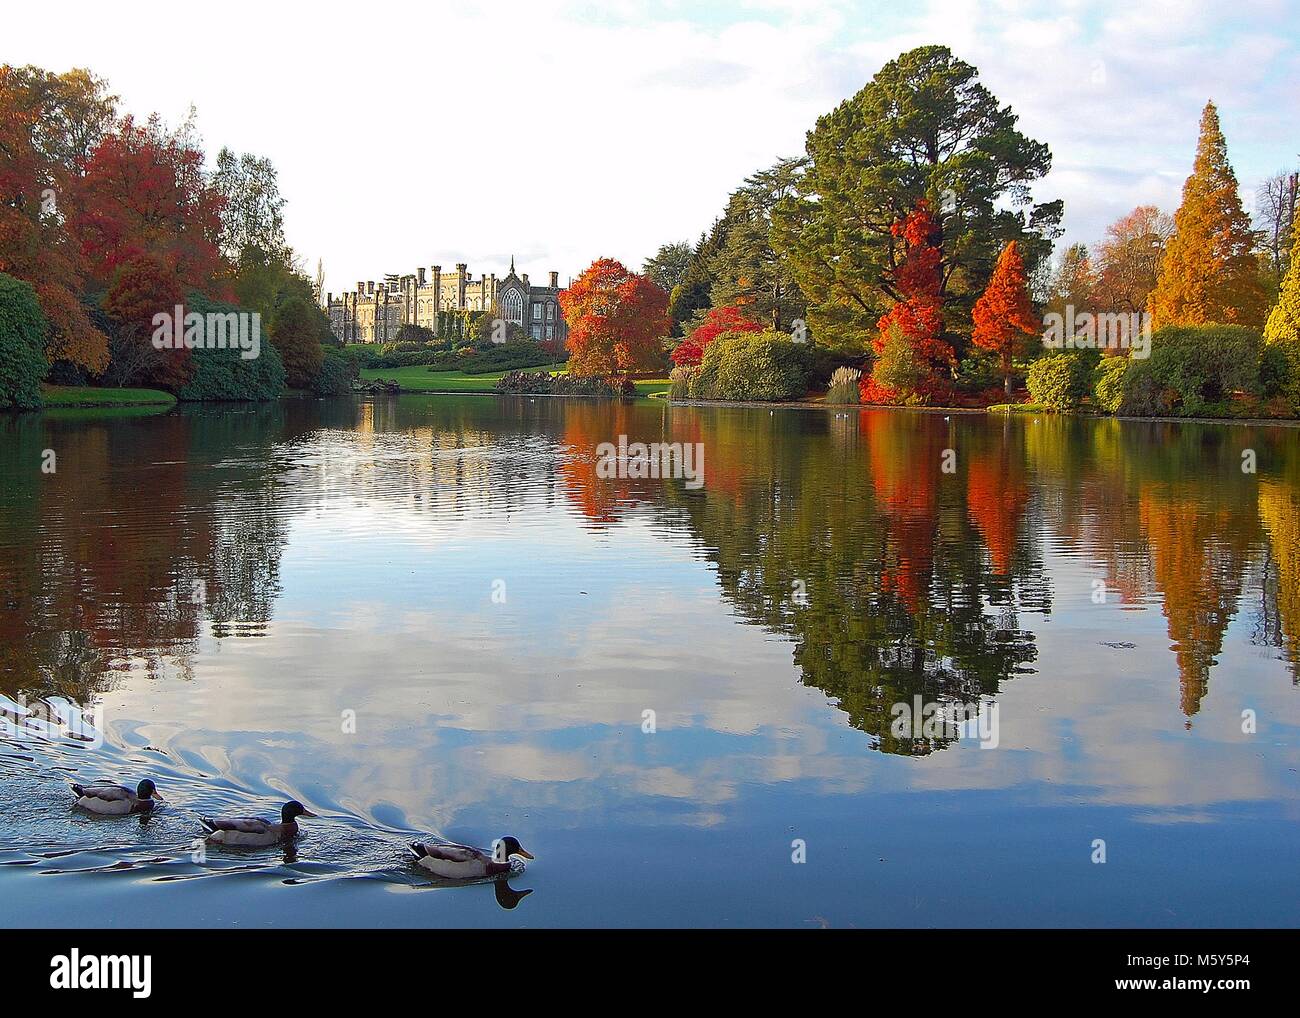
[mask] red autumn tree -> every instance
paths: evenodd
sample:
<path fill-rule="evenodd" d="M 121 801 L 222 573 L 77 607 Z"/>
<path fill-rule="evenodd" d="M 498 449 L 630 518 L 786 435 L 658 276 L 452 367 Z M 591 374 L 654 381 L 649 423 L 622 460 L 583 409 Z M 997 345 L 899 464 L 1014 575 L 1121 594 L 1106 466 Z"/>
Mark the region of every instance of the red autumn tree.
<path fill-rule="evenodd" d="M 622 374 L 654 368 L 661 363 L 662 339 L 668 335 L 672 323 L 667 311 L 668 295 L 647 277 L 631 272 L 617 260 L 600 257 L 558 298 L 568 330 L 569 372 L 580 376 Z"/>
<path fill-rule="evenodd" d="M 173 343 L 170 348 L 158 349 L 153 346 L 154 317 L 161 313 L 172 316 L 184 297 L 173 272 L 158 259 L 148 255 L 139 255 L 118 268 L 103 303 L 104 310 L 115 322 L 111 340 L 112 358 L 108 374 L 110 381 L 122 386 L 143 380 L 168 388 L 179 388 L 188 379 L 190 371 L 190 351 L 177 341 L 183 336 L 183 311 L 181 321 L 173 321 Z"/>
<path fill-rule="evenodd" d="M 972 340 L 975 345 L 998 355 L 1000 368 L 1004 377 L 1004 390 L 1009 397 L 1012 391 L 1012 365 L 1014 357 L 1023 354 L 1028 336 L 1038 333 L 1039 324 L 1033 315 L 1026 280 L 1024 264 L 1015 241 L 1010 241 L 1000 254 L 988 286 L 974 306 Z"/>
<path fill-rule="evenodd" d="M 182 288 L 211 291 L 214 281 L 230 274 L 218 248 L 222 199 L 203 174 L 203 153 L 191 145 L 184 133 L 167 134 L 155 118 L 142 128 L 128 117 L 116 131 L 103 139 L 88 159 L 71 225 L 95 281 L 108 284 L 119 267 L 145 254 L 169 270 Z"/>
<path fill-rule="evenodd" d="M 704 351 L 711 342 L 724 332 L 762 332 L 763 326 L 746 317 L 737 305 L 725 305 L 710 309 L 699 326 L 691 332 L 671 354 L 675 366 L 695 366 L 701 363 Z"/>
<path fill-rule="evenodd" d="M 891 234 L 903 249 L 891 274 L 891 288 L 899 297 L 898 301 L 877 323 L 878 333 L 872 345 L 878 359 L 871 375 L 865 375 L 860 383 L 862 401 L 871 403 L 927 402 L 947 389 L 942 375 L 956 362 L 951 345 L 942 339 L 942 273 L 941 230 L 926 201 L 922 199 L 907 217 L 891 226 Z M 900 337 L 907 343 L 910 361 L 921 374 L 919 380 L 909 383 L 905 392 L 889 372 L 896 351 L 891 350 L 889 358 L 881 358 L 887 347 Z"/>
<path fill-rule="evenodd" d="M 84 289 L 85 264 L 79 250 L 66 231 L 62 217 L 77 182 L 68 167 L 45 152 L 37 140 L 42 126 L 54 118 L 38 99 L 34 101 L 18 70 L 0 65 L 0 271 L 32 284 L 51 331 L 46 351 L 49 361 L 64 359 L 96 373 L 108 362 L 108 338 L 93 326 L 78 296 Z"/>

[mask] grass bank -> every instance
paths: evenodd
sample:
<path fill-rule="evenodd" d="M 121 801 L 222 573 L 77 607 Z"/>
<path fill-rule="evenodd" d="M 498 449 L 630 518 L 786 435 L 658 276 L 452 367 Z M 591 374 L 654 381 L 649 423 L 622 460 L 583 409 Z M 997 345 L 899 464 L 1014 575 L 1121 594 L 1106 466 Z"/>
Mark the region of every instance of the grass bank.
<path fill-rule="evenodd" d="M 112 408 L 170 406 L 176 403 L 176 397 L 169 393 L 153 389 L 42 385 L 42 398 L 46 409 L 79 408 Z"/>
<path fill-rule="evenodd" d="M 420 393 L 487 393 L 495 391 L 496 383 L 507 371 L 471 375 L 460 371 L 430 371 L 426 365 L 392 369 L 376 368 L 363 369 L 359 376 L 364 380 L 386 379 L 397 382 L 403 392 Z M 666 378 L 634 381 L 639 397 L 647 398 L 654 394 L 667 391 L 670 381 Z M 564 373 L 563 365 L 551 365 L 547 367 L 526 370 L 547 370 L 553 373 Z"/>

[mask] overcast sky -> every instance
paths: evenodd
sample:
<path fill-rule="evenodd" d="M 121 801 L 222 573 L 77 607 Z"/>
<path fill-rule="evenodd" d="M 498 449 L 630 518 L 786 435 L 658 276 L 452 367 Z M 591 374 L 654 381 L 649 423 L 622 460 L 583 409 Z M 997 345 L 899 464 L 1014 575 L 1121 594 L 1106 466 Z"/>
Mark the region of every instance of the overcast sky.
<path fill-rule="evenodd" d="M 1067 240 L 1099 239 L 1107 223 L 1143 202 L 1173 211 L 1193 157 L 1199 113 L 1207 98 L 1215 99 L 1248 208 L 1260 178 L 1300 162 L 1300 58 L 1296 0 L 1189 0 L 816 3 L 811 0 L 528 2 L 469 3 L 61 3 L 7 7 L 0 61 L 59 70 L 84 65 L 107 77 L 128 111 L 179 121 L 192 102 L 211 163 L 221 145 L 269 156 L 279 169 L 289 240 L 312 272 L 322 258 L 330 291 L 422 265 L 468 262 L 472 272 L 504 272 L 512 255 L 535 280 L 555 268 L 564 280 L 603 254 L 636 266 L 662 242 L 698 237 L 745 174 L 799 152 L 815 118 L 861 88 L 885 61 L 916 45 L 941 42 L 979 68 L 983 83 L 1020 115 L 1022 131 L 1050 146 L 1055 166 L 1037 194 L 1065 199 Z"/>

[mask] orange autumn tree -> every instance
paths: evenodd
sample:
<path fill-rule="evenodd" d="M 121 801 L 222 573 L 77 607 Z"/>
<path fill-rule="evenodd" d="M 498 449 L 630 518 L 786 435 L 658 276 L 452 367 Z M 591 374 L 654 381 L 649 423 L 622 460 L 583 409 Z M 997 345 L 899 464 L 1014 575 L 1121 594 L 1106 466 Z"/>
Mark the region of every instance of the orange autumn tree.
<path fill-rule="evenodd" d="M 947 389 L 941 373 L 956 363 L 952 347 L 940 337 L 942 330 L 942 273 L 941 230 L 926 201 L 922 199 L 903 221 L 894 223 L 890 230 L 894 240 L 902 242 L 902 254 L 891 273 L 892 290 L 899 296 L 897 303 L 877 321 L 878 333 L 872 344 L 876 359 L 872 372 L 859 381 L 863 403 L 888 404 L 929 401 Z M 907 362 L 907 381 L 900 384 L 901 373 L 893 370 L 900 361 Z"/>
<path fill-rule="evenodd" d="M 1024 264 L 1015 241 L 1010 241 L 1000 254 L 988 286 L 973 307 L 974 329 L 972 335 L 974 345 L 997 355 L 1004 380 L 1004 391 L 1010 397 L 1012 390 L 1012 364 L 1015 357 L 1024 353 L 1027 337 L 1038 332 L 1038 323 L 1033 316 L 1026 279 Z"/>
<path fill-rule="evenodd" d="M 763 326 L 746 317 L 737 305 L 725 305 L 710 309 L 699 326 L 693 330 L 671 354 L 671 358 L 676 366 L 695 366 L 701 363 L 704 351 L 718 336 L 726 332 L 762 332 Z"/>
<path fill-rule="evenodd" d="M 1194 169 L 1183 187 L 1182 204 L 1174 218 L 1176 232 L 1167 245 L 1156 284 L 1147 302 L 1154 329 L 1169 325 L 1237 324 L 1259 329 L 1267 313 L 1268 296 L 1260 276 L 1251 221 L 1242 206 L 1236 176 L 1228 160 L 1225 142 L 1214 103 L 1208 102 L 1203 112 Z"/>
<path fill-rule="evenodd" d="M 558 296 L 568 330 L 569 372 L 578 376 L 616 375 L 652 369 L 661 365 L 663 339 L 669 334 L 673 323 L 667 312 L 668 294 L 647 277 L 630 271 L 616 259 L 599 258 L 588 267 L 569 288 Z"/>

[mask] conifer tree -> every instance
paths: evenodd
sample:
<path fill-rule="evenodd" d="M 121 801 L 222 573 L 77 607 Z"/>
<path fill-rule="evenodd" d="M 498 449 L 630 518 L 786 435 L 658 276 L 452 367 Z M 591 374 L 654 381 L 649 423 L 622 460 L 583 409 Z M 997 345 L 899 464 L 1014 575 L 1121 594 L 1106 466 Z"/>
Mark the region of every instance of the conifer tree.
<path fill-rule="evenodd" d="M 1214 103 L 1208 102 L 1202 114 L 1198 146 L 1193 171 L 1184 185 L 1182 204 L 1175 216 L 1176 233 L 1168 245 L 1157 282 L 1147 305 L 1154 327 L 1216 323 L 1261 327 L 1267 307 L 1267 296 L 1254 252 L 1256 236 L 1241 202 L 1236 176 L 1228 160 L 1225 142 Z"/>
<path fill-rule="evenodd" d="M 1004 379 L 1004 390 L 1009 397 L 1012 390 L 1012 363 L 1015 356 L 1023 353 L 1027 336 L 1037 333 L 1039 324 L 1033 315 L 1026 280 L 1024 264 L 1015 241 L 1010 241 L 1000 254 L 989 284 L 974 306 L 972 315 L 974 323 L 972 341 L 977 347 L 997 354 Z"/>

